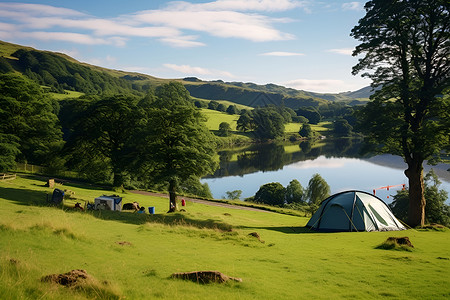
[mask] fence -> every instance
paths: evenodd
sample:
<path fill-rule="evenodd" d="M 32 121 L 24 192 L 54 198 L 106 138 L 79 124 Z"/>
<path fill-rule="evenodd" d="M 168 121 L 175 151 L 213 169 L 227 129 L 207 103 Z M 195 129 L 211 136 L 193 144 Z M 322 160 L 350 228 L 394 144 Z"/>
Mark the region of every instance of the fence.
<path fill-rule="evenodd" d="M 16 179 L 16 174 L 12 174 L 0 173 L 0 180 L 9 180 Z"/>
<path fill-rule="evenodd" d="M 30 164 L 26 163 L 17 163 L 16 166 L 16 170 L 21 172 L 30 173 L 42 173 L 43 169 L 43 167 Z"/>

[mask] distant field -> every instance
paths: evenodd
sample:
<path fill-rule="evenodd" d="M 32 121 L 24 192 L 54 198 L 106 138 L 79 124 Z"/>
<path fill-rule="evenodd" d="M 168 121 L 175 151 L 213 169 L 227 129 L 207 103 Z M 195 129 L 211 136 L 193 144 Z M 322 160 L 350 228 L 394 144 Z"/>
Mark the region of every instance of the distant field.
<path fill-rule="evenodd" d="M 85 94 L 80 92 L 74 91 L 65 90 L 66 93 L 65 94 L 55 93 L 49 93 L 53 98 L 57 100 L 61 100 L 69 98 L 78 98 L 83 95 Z"/>
<path fill-rule="evenodd" d="M 223 104 L 227 107 L 230 105 L 235 105 L 238 109 L 243 110 L 241 109 L 252 110 L 255 108 L 248 106 L 244 105 L 235 103 L 230 101 L 224 100 L 213 100 L 219 103 Z M 195 100 L 204 101 L 202 102 L 208 103 L 212 100 L 197 98 L 195 97 L 191 97 Z"/>
<path fill-rule="evenodd" d="M 45 206 L 46 195 L 53 191 L 45 186 L 45 180 L 20 177 L 14 181 L 0 182 L 0 299 L 381 299 L 448 299 L 450 295 L 450 231 L 419 231 L 356 233 L 314 233 L 304 228 L 306 218 L 273 213 L 237 210 L 188 202 L 184 213 L 166 214 L 168 203 L 166 198 L 144 196 L 125 193 L 125 201 L 138 201 L 142 206 L 156 206 L 156 215 L 144 215 L 128 212 L 84 212 Z M 172 273 L 217 269 L 227 275 L 241 278 L 242 282 L 203 285 L 169 278 Z M 64 273 L 74 269 L 84 269 L 92 278 L 75 289 L 40 281 L 44 275 Z M 70 207 L 77 201 L 93 200 L 97 196 L 114 192 L 97 188 L 67 183 L 57 188 L 72 190 L 76 199 L 67 202 Z M 415 247 L 411 252 L 374 249 L 390 236 L 408 236 Z M 250 236 L 251 232 L 258 232 L 260 239 Z"/>
<path fill-rule="evenodd" d="M 208 120 L 207 120 L 206 124 L 209 130 L 218 130 L 219 128 L 220 123 L 225 122 L 229 123 L 232 130 L 235 131 L 236 129 L 237 120 L 239 119 L 239 115 L 232 115 L 225 113 L 213 110 L 207 109 L 202 109 L 201 112 L 206 116 Z"/>

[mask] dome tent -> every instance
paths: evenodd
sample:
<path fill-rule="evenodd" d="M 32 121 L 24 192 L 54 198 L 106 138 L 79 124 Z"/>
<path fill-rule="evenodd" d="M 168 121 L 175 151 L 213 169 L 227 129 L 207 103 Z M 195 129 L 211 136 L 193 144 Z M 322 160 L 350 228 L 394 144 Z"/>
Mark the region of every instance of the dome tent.
<path fill-rule="evenodd" d="M 383 231 L 404 230 L 406 229 L 392 213 L 387 205 L 379 198 L 366 192 L 353 190 L 335 194 L 322 201 L 318 210 L 313 215 L 306 226 L 317 231 L 335 232 L 350 231 Z"/>

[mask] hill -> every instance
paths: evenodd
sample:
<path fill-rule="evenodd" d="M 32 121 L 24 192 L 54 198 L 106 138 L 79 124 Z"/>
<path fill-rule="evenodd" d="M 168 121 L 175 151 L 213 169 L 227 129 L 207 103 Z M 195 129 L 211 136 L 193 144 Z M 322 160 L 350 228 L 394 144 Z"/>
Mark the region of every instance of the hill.
<path fill-rule="evenodd" d="M 72 199 L 65 200 L 67 207 L 48 207 L 45 198 L 53 190 L 44 186 L 45 180 L 34 177 L 18 178 L 12 181 L 0 182 L 0 299 L 310 299 L 447 299 L 450 295 L 450 263 L 448 249 L 450 245 L 450 231 L 434 231 L 412 230 L 397 232 L 316 233 L 304 228 L 307 218 L 267 212 L 249 211 L 213 206 L 187 201 L 186 212 L 166 214 L 168 199 L 161 197 L 153 197 L 128 193 L 120 194 L 126 202 L 137 201 L 145 207 L 152 206 L 157 209 L 154 215 L 125 212 L 95 211 L 80 211 L 73 208 L 76 202 L 92 201 L 96 197 L 112 191 L 67 182 L 56 187 L 72 191 Z M 224 284 L 201 284 L 170 278 L 172 273 L 216 270 L 233 277 L 241 278 L 242 282 L 228 282 Z M 69 286 L 42 281 L 45 276 L 64 273 L 81 268 L 90 276 Z M 375 249 L 390 236 L 408 236 L 415 247 L 412 251 Z"/>
<path fill-rule="evenodd" d="M 80 62 L 65 54 L 47 51 L 41 51 L 28 47 L 0 41 L 0 72 L 18 71 L 44 86 L 49 87 L 51 91 L 61 93 L 68 91 L 74 91 L 89 94 L 101 94 L 128 93 L 142 95 L 151 89 L 170 80 L 157 78 L 149 75 L 108 69 Z M 190 77 L 182 79 L 174 79 L 183 83 L 193 97 L 209 100 L 224 100 L 252 107 L 264 106 L 270 104 L 278 106 L 283 105 L 294 109 L 305 106 L 316 106 L 325 105 L 331 101 L 339 101 L 350 104 L 358 104 L 369 95 L 366 90 L 339 94 L 321 94 L 297 90 L 273 84 L 259 85 L 252 83 L 213 81 L 202 81 L 194 77 Z"/>

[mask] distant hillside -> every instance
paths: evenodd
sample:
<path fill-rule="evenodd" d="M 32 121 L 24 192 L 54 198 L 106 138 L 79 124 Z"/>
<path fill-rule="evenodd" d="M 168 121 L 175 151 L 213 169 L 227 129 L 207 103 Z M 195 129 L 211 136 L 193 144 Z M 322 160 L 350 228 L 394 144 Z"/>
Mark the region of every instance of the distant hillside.
<path fill-rule="evenodd" d="M 33 80 L 44 86 L 48 86 L 53 92 L 64 93 L 64 90 L 80 92 L 87 94 L 113 94 L 117 93 L 143 95 L 149 90 L 161 84 L 169 81 L 169 79 L 161 79 L 143 74 L 108 69 L 79 62 L 65 54 L 38 50 L 28 47 L 0 41 L 0 73 L 15 71 L 22 73 Z M 224 100 L 252 107 L 264 106 L 270 104 L 278 106 L 283 105 L 294 109 L 305 106 L 316 106 L 325 105 L 331 101 L 342 101 L 348 104 L 359 104 L 361 99 L 368 98 L 370 87 L 358 91 L 336 94 L 321 94 L 297 90 L 273 84 L 259 85 L 252 83 L 213 81 L 202 81 L 194 77 L 189 77 L 184 79 L 176 79 L 184 84 L 193 97 L 209 100 Z"/>

